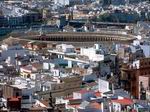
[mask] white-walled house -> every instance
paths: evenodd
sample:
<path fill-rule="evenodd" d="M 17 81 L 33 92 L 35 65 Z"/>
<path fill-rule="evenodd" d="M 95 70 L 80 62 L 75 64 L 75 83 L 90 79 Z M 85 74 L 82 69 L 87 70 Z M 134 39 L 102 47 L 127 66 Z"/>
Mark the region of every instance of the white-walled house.
<path fill-rule="evenodd" d="M 143 51 L 145 57 L 149 57 L 150 55 L 150 43 L 148 42 L 140 42 L 140 40 L 135 40 L 134 39 L 133 44 L 134 47 L 139 46 Z"/>
<path fill-rule="evenodd" d="M 108 81 L 104 80 L 103 80 L 99 78 L 98 80 L 98 84 L 99 92 L 105 93 L 106 92 L 110 91 L 109 87 L 110 89 L 109 85 L 110 87 L 110 85 Z"/>
<path fill-rule="evenodd" d="M 54 3 L 58 5 L 58 4 L 61 5 L 68 5 L 81 4 L 93 1 L 91 0 L 54 0 Z"/>
<path fill-rule="evenodd" d="M 83 55 L 88 57 L 90 59 L 88 60 L 95 61 L 100 61 L 104 60 L 105 51 L 103 49 L 102 50 L 98 44 L 95 44 L 95 46 L 90 48 L 81 48 L 80 53 L 80 55 Z"/>
<path fill-rule="evenodd" d="M 57 58 L 59 59 L 47 60 L 46 59 L 43 63 L 43 69 L 45 70 L 49 70 L 58 66 L 62 66 L 63 67 L 68 66 L 68 61 L 61 58 Z"/>
<path fill-rule="evenodd" d="M 88 98 L 93 97 L 94 97 L 94 91 L 90 90 L 83 90 L 85 89 L 79 91 L 73 92 L 73 99 L 77 99 L 88 100 Z"/>
<path fill-rule="evenodd" d="M 58 5 L 58 4 L 63 5 L 69 5 L 69 1 L 71 0 L 54 0 L 54 3 Z"/>
<path fill-rule="evenodd" d="M 36 74 L 34 73 L 37 73 L 42 70 L 42 64 L 38 63 L 34 63 L 21 67 L 20 68 L 20 73 L 22 77 L 27 78 L 33 78 L 33 80 L 36 76 L 35 77 Z M 32 75 L 33 75 L 33 76 L 32 77 Z"/>
<path fill-rule="evenodd" d="M 16 64 L 16 62 L 15 58 L 18 56 L 22 57 L 29 54 L 29 51 L 23 48 L 20 44 L 16 44 L 11 46 L 6 45 L 8 44 L 4 44 L 2 45 L 1 46 L 1 50 L 2 48 L 1 52 L 1 56 L 2 60 L 7 60 L 5 61 L 9 64 Z"/>
<path fill-rule="evenodd" d="M 57 45 L 56 48 L 58 51 L 65 53 L 74 53 L 75 51 L 75 47 L 73 45 L 61 44 L 59 45 Z"/>
<path fill-rule="evenodd" d="M 130 107 L 134 104 L 132 100 L 127 98 L 123 98 L 123 96 L 121 99 L 121 97 L 117 99 L 111 101 L 112 103 L 113 112 L 117 112 L 126 111 L 129 109 L 130 109 Z"/>
<path fill-rule="evenodd" d="M 18 88 L 19 89 L 21 93 L 20 94 L 22 98 L 21 103 L 22 108 L 26 108 L 26 106 L 30 106 L 31 107 L 34 102 L 35 104 L 35 101 L 34 96 L 33 98 L 35 92 L 38 91 L 39 91 L 40 85 L 36 84 L 36 82 L 29 79 L 22 78 L 18 77 L 17 78 L 16 76 L 15 81 L 13 85 L 9 85 L 14 88 Z"/>

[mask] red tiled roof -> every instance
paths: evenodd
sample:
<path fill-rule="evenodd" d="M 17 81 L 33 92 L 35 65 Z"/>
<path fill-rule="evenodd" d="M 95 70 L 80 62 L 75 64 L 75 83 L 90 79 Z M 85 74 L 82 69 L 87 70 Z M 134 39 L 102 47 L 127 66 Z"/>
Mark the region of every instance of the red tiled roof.
<path fill-rule="evenodd" d="M 32 63 L 32 65 L 31 63 L 32 67 L 37 68 L 42 67 L 42 64 L 38 63 Z"/>
<path fill-rule="evenodd" d="M 69 97 L 63 99 L 65 100 L 72 100 L 73 98 L 73 96 Z"/>
<path fill-rule="evenodd" d="M 17 98 L 12 98 L 8 101 L 19 101 L 19 99 Z"/>
<path fill-rule="evenodd" d="M 28 71 L 32 71 L 34 67 L 35 68 L 37 69 L 43 66 L 41 65 L 43 64 L 36 63 L 32 63 L 31 65 L 27 65 L 22 67 L 21 68 Z"/>
<path fill-rule="evenodd" d="M 39 101 L 47 107 L 49 106 L 49 102 L 44 100 Z"/>
<path fill-rule="evenodd" d="M 100 104 L 96 102 L 92 102 L 91 104 L 90 102 L 90 107 L 96 109 L 101 109 L 101 104 Z"/>
<path fill-rule="evenodd" d="M 96 82 L 92 82 L 90 83 L 86 83 L 85 85 L 89 86 L 87 87 L 92 87 L 98 85 L 98 83 Z"/>
<path fill-rule="evenodd" d="M 90 92 L 94 92 L 92 91 L 83 89 L 83 90 L 78 91 L 75 93 L 79 93 L 84 94 Z"/>
<path fill-rule="evenodd" d="M 73 108 L 77 108 L 81 105 L 79 104 L 74 105 L 76 104 L 72 105 L 67 105 L 73 107 Z"/>
<path fill-rule="evenodd" d="M 18 99 L 22 97 L 13 97 L 14 98 L 10 98 L 9 101 L 18 101 L 20 100 Z"/>
<path fill-rule="evenodd" d="M 98 91 L 93 94 L 97 97 L 101 97 L 101 93 Z"/>
<path fill-rule="evenodd" d="M 134 102 L 130 99 L 125 98 L 123 99 L 112 100 L 112 102 L 118 103 L 122 105 L 132 105 L 133 103 Z"/>
<path fill-rule="evenodd" d="M 133 109 L 131 112 L 137 112 L 137 111 Z"/>
<path fill-rule="evenodd" d="M 28 71 L 32 71 L 32 66 L 27 65 L 27 66 L 20 67 L 23 69 Z"/>

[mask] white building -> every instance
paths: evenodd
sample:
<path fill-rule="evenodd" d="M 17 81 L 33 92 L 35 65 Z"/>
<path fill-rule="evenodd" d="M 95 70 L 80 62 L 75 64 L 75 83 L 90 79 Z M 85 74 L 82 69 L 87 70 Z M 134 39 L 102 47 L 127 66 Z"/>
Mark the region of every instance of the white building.
<path fill-rule="evenodd" d="M 57 45 L 56 48 L 58 51 L 65 53 L 74 53 L 75 51 L 75 47 L 73 45 L 61 44 L 59 45 Z"/>
<path fill-rule="evenodd" d="M 70 1 L 71 0 L 54 0 L 54 4 L 56 4 L 59 5 L 57 4 L 64 5 L 69 5 Z"/>
<path fill-rule="evenodd" d="M 101 79 L 98 79 L 98 84 L 99 92 L 100 92 L 104 93 L 110 91 L 109 86 L 109 82 Z"/>
<path fill-rule="evenodd" d="M 83 99 L 81 100 L 87 99 L 84 97 L 88 96 L 92 96 L 94 93 L 94 91 L 90 90 L 83 90 L 85 89 L 79 91 L 73 92 L 73 99 Z"/>
<path fill-rule="evenodd" d="M 93 1 L 91 0 L 54 0 L 54 4 L 59 5 L 57 4 L 62 5 L 70 5 L 81 4 Z"/>
<path fill-rule="evenodd" d="M 139 40 L 135 40 L 133 43 L 134 46 L 138 46 L 142 49 L 145 56 L 146 57 L 150 57 L 150 43 L 146 42 L 148 43 L 144 42 L 140 42 Z"/>
<path fill-rule="evenodd" d="M 57 58 L 59 59 L 47 60 L 46 59 L 43 63 L 43 69 L 45 70 L 49 70 L 56 67 L 61 66 L 59 67 L 63 66 L 62 67 L 68 66 L 68 61 L 61 58 Z"/>
<path fill-rule="evenodd" d="M 25 49 L 23 49 L 21 45 L 17 44 L 10 46 L 6 45 L 8 44 L 5 44 L 1 45 L 2 52 L 1 50 L 1 56 L 2 60 L 6 60 L 8 64 L 15 64 L 16 63 L 15 58 L 15 57 L 19 56 L 22 57 L 29 54 L 29 51 Z"/>
<path fill-rule="evenodd" d="M 37 63 L 33 63 L 28 65 L 27 65 L 20 68 L 20 73 L 22 77 L 26 78 L 30 78 L 34 79 L 39 75 L 37 73 L 41 71 L 43 66 L 42 65 L 42 64 Z"/>
<path fill-rule="evenodd" d="M 104 60 L 104 56 L 105 52 L 103 49 L 102 50 L 98 44 L 95 44 L 94 47 L 90 48 L 81 48 L 80 54 L 88 57 L 90 59 L 88 60 L 95 61 L 100 61 Z"/>
<path fill-rule="evenodd" d="M 17 88 L 20 90 L 21 90 L 20 96 L 21 94 L 22 98 L 21 103 L 22 108 L 24 108 L 31 107 L 34 102 L 35 104 L 35 100 L 33 96 L 35 92 L 40 90 L 40 84 L 38 84 L 34 81 L 29 80 L 31 79 L 26 79 L 18 77 L 17 78 L 16 76 L 15 81 L 13 85 L 9 85 L 12 87 Z"/>
<path fill-rule="evenodd" d="M 117 97 L 119 98 L 115 100 L 112 100 L 112 104 L 113 112 L 119 112 L 123 111 L 122 108 L 123 108 L 128 111 L 128 110 L 131 108 L 129 107 L 133 105 L 133 101 L 130 99 L 121 97 Z"/>
<path fill-rule="evenodd" d="M 51 49 L 53 50 L 49 49 L 48 51 L 52 57 L 52 55 L 57 55 L 58 58 L 64 58 L 64 56 L 72 56 L 76 55 L 75 48 L 73 45 L 61 44 L 59 45 L 58 46 L 57 44 L 56 49 Z"/>

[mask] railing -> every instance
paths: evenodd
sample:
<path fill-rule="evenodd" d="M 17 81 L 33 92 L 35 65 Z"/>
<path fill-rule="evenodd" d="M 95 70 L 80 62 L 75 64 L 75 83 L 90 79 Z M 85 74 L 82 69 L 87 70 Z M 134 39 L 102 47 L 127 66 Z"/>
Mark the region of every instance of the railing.
<path fill-rule="evenodd" d="M 86 42 L 90 42 L 107 41 L 131 41 L 135 39 L 134 35 L 126 34 L 112 33 L 108 33 L 107 31 L 105 32 L 55 32 L 42 35 L 37 34 L 39 33 L 21 34 L 23 33 L 16 35 L 18 34 L 12 34 L 12 38 L 13 37 L 17 39 L 21 39 L 38 41 L 44 41 L 49 42 L 47 41 L 56 42 L 84 42 L 82 41 Z"/>

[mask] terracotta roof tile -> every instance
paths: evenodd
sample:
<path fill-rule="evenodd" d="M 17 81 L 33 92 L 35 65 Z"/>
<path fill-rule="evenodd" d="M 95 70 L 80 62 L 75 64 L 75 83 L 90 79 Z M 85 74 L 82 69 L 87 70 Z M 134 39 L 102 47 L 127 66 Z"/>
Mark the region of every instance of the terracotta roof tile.
<path fill-rule="evenodd" d="M 19 98 L 22 98 L 20 97 L 15 98 L 17 97 L 12 97 L 14 98 L 10 98 L 9 101 L 19 101 Z"/>
<path fill-rule="evenodd" d="M 43 100 L 39 101 L 47 107 L 49 106 L 49 102 L 45 100 Z"/>
<path fill-rule="evenodd" d="M 98 91 L 93 94 L 97 97 L 101 97 L 101 93 Z"/>
<path fill-rule="evenodd" d="M 112 102 L 118 103 L 122 105 L 132 105 L 133 103 L 134 102 L 130 99 L 125 98 L 123 99 L 112 100 Z"/>
<path fill-rule="evenodd" d="M 76 104 L 72 105 L 67 105 L 73 107 L 73 108 L 77 108 L 81 105 L 79 104 Z"/>
<path fill-rule="evenodd" d="M 90 92 L 94 92 L 92 91 L 83 89 L 79 91 L 77 91 L 77 93 L 84 94 Z"/>
<path fill-rule="evenodd" d="M 101 109 L 101 104 L 100 104 L 96 102 L 92 102 L 91 104 L 90 102 L 90 107 L 95 109 L 99 109 L 97 110 Z"/>

